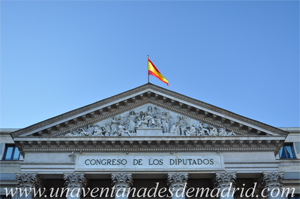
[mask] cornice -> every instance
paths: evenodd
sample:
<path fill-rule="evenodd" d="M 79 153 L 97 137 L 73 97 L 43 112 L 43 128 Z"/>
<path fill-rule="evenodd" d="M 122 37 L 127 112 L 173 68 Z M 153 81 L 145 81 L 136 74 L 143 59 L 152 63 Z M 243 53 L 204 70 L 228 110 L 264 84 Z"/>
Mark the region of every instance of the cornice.
<path fill-rule="evenodd" d="M 25 141 L 24 138 L 17 138 L 15 142 L 18 147 L 20 148 L 22 153 L 29 152 L 75 152 L 73 151 L 82 152 L 148 152 L 179 152 L 202 151 L 212 151 L 216 152 L 227 151 L 272 151 L 277 153 L 279 149 L 284 143 L 284 138 L 280 137 L 242 137 L 238 136 L 226 137 L 188 137 L 177 136 L 169 137 L 139 137 L 110 137 L 106 139 L 102 137 L 94 137 L 93 139 L 78 137 L 66 138 L 62 137 L 50 138 L 33 138 Z"/>
<path fill-rule="evenodd" d="M 90 137 L 74 136 L 70 137 L 23 137 L 15 138 L 15 142 L 17 142 L 24 141 L 22 142 L 34 141 L 38 142 L 39 141 L 94 141 L 141 141 L 139 140 L 145 141 L 149 141 L 170 140 L 178 140 L 182 141 L 186 140 L 191 141 L 195 140 L 199 141 L 203 140 L 210 141 L 216 140 L 235 141 L 242 140 L 246 141 L 250 140 L 255 141 L 261 140 L 259 141 L 276 141 L 274 140 L 284 141 L 285 139 L 284 137 L 278 136 L 247 136 L 249 137 L 241 136 L 227 136 L 223 137 L 217 136 L 162 136 L 164 137 L 158 136 L 138 136 L 128 137 L 130 136 L 123 137 L 111 136 L 107 137 L 101 136 L 93 136 L 91 140 Z"/>
<path fill-rule="evenodd" d="M 252 147 L 240 148 L 226 148 L 222 147 L 210 148 L 204 148 L 200 147 L 190 148 L 184 147 L 186 148 L 180 148 L 173 147 L 169 148 L 118 148 L 104 148 L 106 149 L 100 148 L 93 149 L 89 148 L 84 148 L 80 149 L 76 148 L 64 148 L 60 149 L 42 148 L 28 148 L 24 149 L 24 152 L 80 152 L 78 153 L 87 152 L 123 152 L 127 153 L 132 152 L 168 152 L 172 153 L 181 152 L 199 152 L 197 151 L 206 152 L 225 152 L 232 151 L 230 152 L 239 151 L 239 152 L 246 151 L 275 151 L 277 147 L 263 148 Z"/>

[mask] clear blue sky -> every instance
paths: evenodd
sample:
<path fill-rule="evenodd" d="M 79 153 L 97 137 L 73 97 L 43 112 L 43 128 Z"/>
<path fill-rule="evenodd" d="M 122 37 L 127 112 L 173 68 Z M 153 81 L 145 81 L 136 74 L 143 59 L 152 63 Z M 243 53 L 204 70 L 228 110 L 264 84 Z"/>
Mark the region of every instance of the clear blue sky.
<path fill-rule="evenodd" d="M 154 77 L 150 77 L 150 82 L 168 89 L 276 127 L 299 127 L 299 1 L 293 1 L 165 1 L 161 2 L 155 1 L 91 1 L 87 2 L 79 1 L 1 1 L 1 113 L 0 128 L 22 128 L 128 90 L 147 83 L 147 55 L 169 82 L 169 88 Z"/>

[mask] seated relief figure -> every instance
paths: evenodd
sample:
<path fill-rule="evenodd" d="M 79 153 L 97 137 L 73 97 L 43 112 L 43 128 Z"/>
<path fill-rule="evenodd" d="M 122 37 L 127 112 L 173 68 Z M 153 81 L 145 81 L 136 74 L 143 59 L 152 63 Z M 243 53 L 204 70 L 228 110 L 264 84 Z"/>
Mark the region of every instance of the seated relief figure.
<path fill-rule="evenodd" d="M 210 136 L 218 136 L 218 129 L 216 127 L 212 126 L 212 128 L 209 132 Z"/>
<path fill-rule="evenodd" d="M 194 125 L 192 125 L 189 131 L 187 128 L 185 131 L 185 135 L 188 136 L 196 136 L 197 135 L 196 131 L 196 127 L 195 129 Z"/>
<path fill-rule="evenodd" d="M 130 132 L 128 132 L 130 131 L 125 129 L 125 124 L 124 126 L 121 122 L 118 127 L 119 128 L 118 135 L 119 136 L 131 136 Z"/>
<path fill-rule="evenodd" d="M 198 135 L 201 136 L 206 136 L 210 135 L 210 133 L 208 128 L 204 127 L 203 122 L 201 122 L 199 121 L 197 125 L 198 131 L 199 132 Z"/>
<path fill-rule="evenodd" d="M 147 112 L 145 112 L 145 117 L 148 122 L 148 126 L 147 124 L 148 127 L 152 127 L 156 126 L 156 121 L 155 123 L 154 115 L 156 115 L 156 113 L 153 113 L 152 108 L 153 107 L 149 106 Z"/>
<path fill-rule="evenodd" d="M 148 123 L 148 119 L 147 121 L 146 119 L 143 112 L 141 110 L 137 119 L 137 126 L 140 127 L 147 127 Z"/>
<path fill-rule="evenodd" d="M 93 136 L 104 136 L 105 134 L 105 129 L 104 128 L 99 126 L 100 125 L 95 125 L 94 130 Z"/>

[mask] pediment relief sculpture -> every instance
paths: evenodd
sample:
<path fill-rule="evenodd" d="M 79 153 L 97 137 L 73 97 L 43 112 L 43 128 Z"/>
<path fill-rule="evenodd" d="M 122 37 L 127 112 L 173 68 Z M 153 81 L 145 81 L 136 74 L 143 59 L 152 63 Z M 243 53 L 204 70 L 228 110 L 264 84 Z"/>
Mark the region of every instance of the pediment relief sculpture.
<path fill-rule="evenodd" d="M 64 135 L 65 136 L 141 136 L 145 135 L 144 132 L 155 132 L 157 133 L 150 134 L 148 133 L 147 136 L 155 135 L 162 136 L 233 136 L 237 135 L 232 131 L 229 131 L 224 128 L 218 128 L 212 125 L 186 117 L 159 107 L 148 104 L 122 114 L 99 122 L 94 124 L 90 124 L 85 127 L 79 128 L 75 130 Z"/>

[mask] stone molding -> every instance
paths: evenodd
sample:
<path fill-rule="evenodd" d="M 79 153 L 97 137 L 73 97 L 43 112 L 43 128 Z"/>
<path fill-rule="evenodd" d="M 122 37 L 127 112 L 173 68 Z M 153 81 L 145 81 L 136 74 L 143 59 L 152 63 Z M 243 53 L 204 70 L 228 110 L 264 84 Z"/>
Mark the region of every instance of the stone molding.
<path fill-rule="evenodd" d="M 72 173 L 70 174 L 64 174 L 65 186 L 68 188 L 72 189 L 77 188 L 81 188 L 86 186 L 87 181 L 85 177 L 84 173 Z"/>
<path fill-rule="evenodd" d="M 111 177 L 112 179 L 113 184 L 115 187 L 116 188 L 115 191 L 118 191 L 120 189 L 124 189 L 125 191 L 132 186 L 133 182 L 132 175 L 132 173 L 129 173 L 121 172 L 119 173 L 112 173 Z"/>
<path fill-rule="evenodd" d="M 36 173 L 18 173 L 16 174 L 17 186 L 19 188 L 36 188 L 40 186 L 40 180 L 37 175 Z"/>
<path fill-rule="evenodd" d="M 204 109 L 205 116 L 202 117 L 207 117 L 208 115 L 213 116 L 212 119 L 218 117 L 224 118 L 224 120 L 228 120 L 233 123 L 239 124 L 242 128 L 244 125 L 250 131 L 256 127 L 262 128 L 276 134 L 286 136 L 288 133 L 279 129 L 259 122 L 233 113 L 229 111 L 222 109 L 206 103 L 193 99 L 166 89 L 164 89 L 155 85 L 149 83 L 136 88 L 114 96 L 83 107 L 66 113 L 58 116 L 17 131 L 11 134 L 14 138 L 23 134 L 32 131 L 37 130 L 45 126 L 53 124 L 53 125 L 61 120 L 65 120 L 75 116 L 81 117 L 83 118 L 83 121 L 86 117 L 93 118 L 93 114 L 87 113 L 86 112 L 96 109 L 99 107 L 107 105 L 109 107 L 104 107 L 109 113 L 112 106 L 117 109 L 119 108 L 119 104 L 123 104 L 126 105 L 128 100 L 135 102 L 134 98 L 143 99 L 144 95 L 149 98 L 155 90 L 160 94 L 154 93 L 156 99 L 163 98 L 163 101 L 171 101 L 171 105 L 173 103 L 171 98 L 174 97 L 177 101 L 175 102 L 180 104 L 178 105 L 183 108 L 188 110 L 192 110 L 198 112 L 199 109 L 191 106 L 194 105 L 199 106 Z M 122 99 L 133 95 L 134 94 L 139 94 L 129 99 Z M 226 119 L 229 117 L 239 121 L 233 121 L 230 119 Z M 255 127 L 250 127 L 246 125 L 249 124 L 255 126 Z M 118 106 L 114 104 L 109 103 L 116 102 Z M 238 122 L 244 122 L 248 124 L 242 124 Z M 58 124 L 56 128 L 60 128 L 60 124 Z M 45 131 L 51 132 L 51 128 Z M 182 100 L 185 102 L 178 102 L 178 100 Z M 79 116 L 82 112 L 85 115 Z M 169 95 L 166 97 L 162 94 Z M 256 132 L 260 133 L 261 129 Z M 121 102 L 117 102 L 115 101 L 121 100 Z M 183 104 L 185 103 L 192 103 L 190 104 Z M 64 126 L 66 124 L 61 124 Z M 62 122 L 66 123 L 66 121 Z M 39 132 L 42 133 L 42 131 Z"/>
<path fill-rule="evenodd" d="M 172 172 L 168 173 L 168 178 L 167 180 L 168 184 L 173 191 L 176 191 L 181 188 L 184 188 L 185 184 L 186 185 L 188 178 L 188 173 L 178 172 Z"/>
<path fill-rule="evenodd" d="M 234 188 L 235 184 L 236 177 L 236 173 L 234 172 L 235 173 L 230 173 L 224 172 L 226 173 L 216 173 L 215 176 L 215 186 L 219 188 L 229 188 L 230 185 L 233 185 L 230 187 Z"/>
<path fill-rule="evenodd" d="M 50 148 L 37 148 L 31 149 L 33 148 L 24 149 L 24 152 L 76 152 L 106 152 L 183 152 L 187 151 L 191 152 L 204 151 L 222 152 L 229 151 L 274 151 L 277 149 L 275 148 L 258 148 L 254 147 L 238 148 L 230 148 L 212 147 L 208 148 L 207 146 L 206 148 L 200 147 L 195 147 L 191 148 L 187 147 L 180 148 L 176 147 L 154 148 L 116 148 L 112 147 L 110 148 L 79 148 L 81 149 L 75 148 L 66 148 L 60 149 L 54 148 L 48 149 Z"/>
<path fill-rule="evenodd" d="M 263 180 L 262 185 L 263 183 L 265 187 L 270 189 L 270 190 L 274 188 L 282 188 L 283 184 L 282 180 L 284 179 L 284 172 L 263 172 Z"/>
<path fill-rule="evenodd" d="M 269 137 L 239 137 L 235 136 L 221 137 L 211 137 L 183 136 L 157 137 L 153 136 L 149 137 L 141 137 L 135 136 L 133 137 L 105 137 L 105 139 L 96 137 L 91 138 L 89 137 L 55 138 L 17 138 L 15 141 L 16 145 L 24 152 L 31 151 L 72 151 L 76 152 L 83 151 L 166 151 L 170 150 L 175 151 L 274 151 L 278 150 L 284 141 L 285 138 L 268 136 Z"/>

